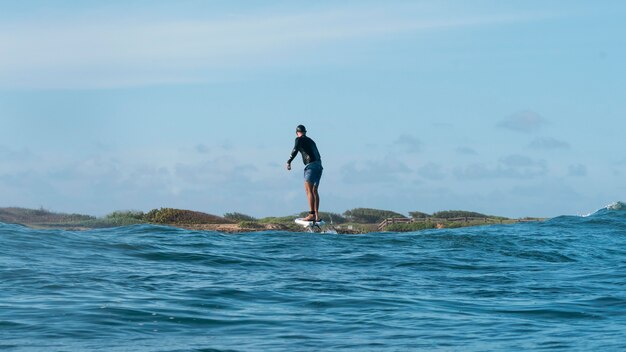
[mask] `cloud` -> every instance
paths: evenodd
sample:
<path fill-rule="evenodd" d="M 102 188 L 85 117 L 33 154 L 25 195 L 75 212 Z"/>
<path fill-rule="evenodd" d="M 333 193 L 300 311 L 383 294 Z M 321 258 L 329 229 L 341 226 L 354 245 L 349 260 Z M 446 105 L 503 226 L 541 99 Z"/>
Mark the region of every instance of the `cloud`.
<path fill-rule="evenodd" d="M 448 130 L 453 129 L 457 126 L 455 124 L 446 122 L 433 122 L 432 121 L 431 126 L 438 128 L 442 128 Z"/>
<path fill-rule="evenodd" d="M 432 162 L 423 166 L 418 169 L 418 174 L 427 179 L 432 180 L 443 180 L 446 176 L 441 165 Z"/>
<path fill-rule="evenodd" d="M 216 159 L 200 162 L 180 163 L 175 166 L 173 170 L 176 177 L 182 185 L 188 185 L 191 187 L 197 187 L 197 185 L 218 185 L 223 188 L 226 185 L 246 185 L 252 182 L 250 176 L 259 171 L 257 167 L 251 164 L 240 164 L 236 161 L 229 161 L 217 158 Z"/>
<path fill-rule="evenodd" d="M 210 148 L 207 146 L 203 144 L 197 144 L 194 148 L 197 153 L 202 154 L 207 154 L 210 152 Z"/>
<path fill-rule="evenodd" d="M 562 141 L 549 137 L 544 137 L 540 138 L 535 138 L 528 146 L 533 149 L 544 150 L 570 149 L 569 143 Z"/>
<path fill-rule="evenodd" d="M 400 161 L 391 159 L 386 159 L 382 160 L 375 160 L 362 163 L 358 163 L 352 162 L 347 164 L 342 168 L 343 172 L 343 181 L 349 184 L 358 183 L 393 183 L 398 181 L 400 176 L 404 175 L 411 174 L 412 170 L 404 163 Z"/>
<path fill-rule="evenodd" d="M 503 164 L 505 168 L 511 169 L 522 168 L 533 168 L 537 167 L 541 169 L 545 169 L 545 162 L 541 161 L 535 161 L 528 157 L 520 155 L 510 155 L 500 159 L 499 162 L 502 166 Z"/>
<path fill-rule="evenodd" d="M 527 110 L 512 115 L 504 119 L 497 124 L 497 127 L 503 128 L 518 132 L 525 133 L 530 133 L 535 132 L 539 130 L 547 123 L 546 119 L 537 113 L 532 111 Z"/>
<path fill-rule="evenodd" d="M 18 150 L 4 146 L 0 145 L 0 162 L 21 162 L 26 161 L 33 160 L 37 158 L 30 150 L 26 148 L 22 148 Z"/>
<path fill-rule="evenodd" d="M 320 47 L 350 40 L 370 39 L 391 34 L 409 33 L 511 23 L 545 17 L 537 14 L 467 14 L 455 16 L 441 10 L 425 11 L 418 6 L 353 7 L 347 8 L 331 8 L 315 11 L 269 14 L 265 12 L 244 16 L 202 18 L 202 13 L 196 13 L 193 20 L 166 15 L 154 18 L 139 14 L 129 14 L 124 18 L 117 13 L 83 16 L 79 14 L 69 15 L 61 20 L 40 19 L 2 24 L 0 29 L 0 81 L 3 87 L 48 88 L 83 88 L 122 87 L 151 84 L 204 82 L 227 69 L 239 69 L 243 67 L 277 67 L 286 63 L 319 62 L 319 55 L 306 55 L 320 51 Z M 307 61 L 306 57 L 314 57 L 318 59 Z"/>
<path fill-rule="evenodd" d="M 574 165 L 570 165 L 568 169 L 568 175 L 570 176 L 579 177 L 583 177 L 587 175 L 587 167 L 584 165 L 580 164 L 576 164 Z"/>
<path fill-rule="evenodd" d="M 457 147 L 455 151 L 456 151 L 457 154 L 466 155 L 477 155 L 478 153 L 473 149 L 469 147 Z"/>
<path fill-rule="evenodd" d="M 416 153 L 420 151 L 422 146 L 422 142 L 417 138 L 412 135 L 404 134 L 398 137 L 393 143 L 394 146 L 401 148 L 404 152 L 409 153 Z"/>
<path fill-rule="evenodd" d="M 571 213 L 575 213 L 588 206 L 588 198 L 579 192 L 579 190 L 557 179 L 545 179 L 531 185 L 519 185 L 514 187 L 509 191 L 511 200 L 516 202 L 515 207 L 519 208 L 523 207 L 529 209 L 525 211 L 525 216 L 556 216 Z"/>
<path fill-rule="evenodd" d="M 180 207 L 218 213 L 227 209 L 242 211 L 254 210 L 259 214 L 264 214 L 271 209 L 279 209 L 286 204 L 282 196 L 288 192 L 290 175 L 283 168 L 282 164 L 277 168 L 251 163 L 249 157 L 256 158 L 257 150 L 237 150 L 231 155 L 223 150 L 219 156 L 212 156 L 220 151 L 219 144 L 206 146 L 213 152 L 209 154 L 192 153 L 194 146 L 176 149 L 124 150 L 114 150 L 92 154 L 83 158 L 63 158 L 53 153 L 43 154 L 39 160 L 27 163 L 3 162 L 2 156 L 20 156 L 21 152 L 0 147 L 0 201 L 7 205 L 37 207 L 41 205 L 57 210 L 102 215 L 116 209 L 135 209 L 148 210 L 155 207 Z"/>
<path fill-rule="evenodd" d="M 462 179 L 495 179 L 499 178 L 522 179 L 530 179 L 545 175 L 547 174 L 547 164 L 543 161 L 537 161 L 525 156 L 517 155 L 509 155 L 498 160 L 497 164 L 491 167 L 483 163 L 470 164 L 464 168 L 457 168 L 454 173 L 457 178 Z"/>

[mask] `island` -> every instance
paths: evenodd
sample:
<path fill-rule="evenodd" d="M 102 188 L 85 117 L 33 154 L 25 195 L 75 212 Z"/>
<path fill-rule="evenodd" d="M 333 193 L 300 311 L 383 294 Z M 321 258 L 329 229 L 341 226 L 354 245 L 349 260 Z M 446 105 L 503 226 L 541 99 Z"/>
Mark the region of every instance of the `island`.
<path fill-rule="evenodd" d="M 28 227 L 42 229 L 61 229 L 78 231 L 102 228 L 148 224 L 170 226 L 194 230 L 215 231 L 225 233 L 240 233 L 266 231 L 302 231 L 302 228 L 293 222 L 294 218 L 306 216 L 306 212 L 286 216 L 257 218 L 238 212 L 227 213 L 221 216 L 190 210 L 170 208 L 161 208 L 148 211 L 115 211 L 103 217 L 72 213 L 54 212 L 43 208 L 35 209 L 16 207 L 2 207 L 0 211 L 0 222 L 23 225 Z M 531 221 L 543 221 L 543 218 L 530 218 L 512 219 L 504 217 L 487 215 L 469 211 L 453 210 L 441 211 L 430 214 L 417 211 L 411 212 L 407 216 L 393 211 L 368 208 L 355 208 L 344 212 L 343 214 L 326 212 L 319 213 L 329 227 L 343 234 L 359 234 L 377 232 L 406 232 L 430 229 L 439 229 L 498 224 L 508 224 Z"/>

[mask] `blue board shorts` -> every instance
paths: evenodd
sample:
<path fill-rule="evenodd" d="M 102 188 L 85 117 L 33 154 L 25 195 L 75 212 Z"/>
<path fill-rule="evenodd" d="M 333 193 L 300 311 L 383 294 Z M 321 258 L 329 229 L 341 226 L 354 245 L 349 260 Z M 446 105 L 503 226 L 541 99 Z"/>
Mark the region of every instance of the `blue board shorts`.
<path fill-rule="evenodd" d="M 306 182 L 314 184 L 315 186 L 319 186 L 320 180 L 322 175 L 323 169 L 321 161 L 316 161 L 306 165 L 304 171 L 304 178 Z"/>

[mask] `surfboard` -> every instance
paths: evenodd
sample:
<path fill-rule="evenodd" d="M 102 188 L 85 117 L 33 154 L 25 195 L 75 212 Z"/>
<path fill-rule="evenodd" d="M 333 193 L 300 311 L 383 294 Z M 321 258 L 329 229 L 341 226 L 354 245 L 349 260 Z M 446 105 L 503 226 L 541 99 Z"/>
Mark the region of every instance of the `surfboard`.
<path fill-rule="evenodd" d="M 294 220 L 295 223 L 304 227 L 305 228 L 311 228 L 315 226 L 324 226 L 325 224 L 326 223 L 322 220 L 318 222 L 312 221 L 307 221 L 303 219 L 305 218 L 298 218 Z"/>

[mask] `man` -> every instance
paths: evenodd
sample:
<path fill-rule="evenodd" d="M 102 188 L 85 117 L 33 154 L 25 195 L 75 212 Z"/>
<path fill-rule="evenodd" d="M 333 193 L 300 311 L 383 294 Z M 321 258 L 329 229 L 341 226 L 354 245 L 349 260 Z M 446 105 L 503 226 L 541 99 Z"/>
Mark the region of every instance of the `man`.
<path fill-rule="evenodd" d="M 304 183 L 310 209 L 309 215 L 303 220 L 319 222 L 320 220 L 318 209 L 319 209 L 319 199 L 318 188 L 323 169 L 319 152 L 315 143 L 312 139 L 306 136 L 306 128 L 302 125 L 298 125 L 296 129 L 296 138 L 294 147 L 286 166 L 287 170 L 291 170 L 291 163 L 299 151 L 305 164 L 304 175 Z"/>

